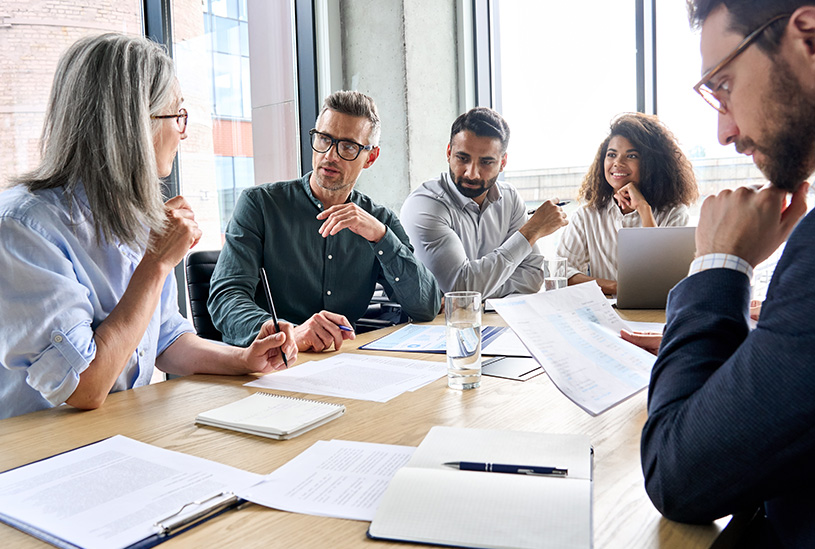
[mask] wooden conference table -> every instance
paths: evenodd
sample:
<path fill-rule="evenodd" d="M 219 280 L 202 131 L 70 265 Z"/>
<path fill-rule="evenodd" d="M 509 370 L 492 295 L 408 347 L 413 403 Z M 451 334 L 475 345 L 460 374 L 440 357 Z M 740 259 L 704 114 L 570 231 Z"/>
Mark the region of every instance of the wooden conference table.
<path fill-rule="evenodd" d="M 258 390 L 241 386 L 253 378 L 194 375 L 110 395 L 100 410 L 82 412 L 63 406 L 0 421 L 0 472 L 117 434 L 165 448 L 213 460 L 256 473 L 268 474 L 319 440 L 338 439 L 417 446 L 433 425 L 588 434 L 595 450 L 593 522 L 595 548 L 708 548 L 727 520 L 708 526 L 689 526 L 662 519 L 645 494 L 639 456 L 640 431 L 646 419 L 646 390 L 599 416 L 593 418 L 562 395 L 544 374 L 523 382 L 484 376 L 480 389 L 462 392 L 446 388 L 446 378 L 385 403 L 296 394 L 347 405 L 345 416 L 287 442 L 194 425 L 196 414 L 240 399 Z M 369 523 L 289 513 L 249 504 L 239 510 L 226 513 L 164 543 L 161 547 L 290 547 L 323 548 L 407 546 L 366 539 L 365 533 Z M 31 548 L 49 545 L 0 523 L 0 547 Z M 364 334 L 342 346 L 342 352 L 356 352 L 356 348 L 396 328 Z M 627 320 L 664 321 L 663 311 L 622 311 Z M 484 315 L 484 325 L 505 325 L 495 313 Z M 297 363 L 322 358 L 320 354 L 302 353 Z M 445 360 L 443 355 L 418 355 L 429 360 Z M 390 354 L 417 359 L 417 354 Z"/>

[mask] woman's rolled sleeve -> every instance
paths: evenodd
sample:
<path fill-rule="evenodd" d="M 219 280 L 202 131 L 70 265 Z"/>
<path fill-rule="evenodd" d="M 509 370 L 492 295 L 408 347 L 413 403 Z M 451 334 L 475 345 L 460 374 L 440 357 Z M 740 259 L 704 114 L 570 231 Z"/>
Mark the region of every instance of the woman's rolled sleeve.
<path fill-rule="evenodd" d="M 50 337 L 50 344 L 28 365 L 26 383 L 37 391 L 51 404 L 56 406 L 66 401 L 78 386 L 80 374 L 86 369 L 95 357 L 96 346 L 89 323 L 82 323 L 66 331 L 58 330 L 52 330 Z"/>

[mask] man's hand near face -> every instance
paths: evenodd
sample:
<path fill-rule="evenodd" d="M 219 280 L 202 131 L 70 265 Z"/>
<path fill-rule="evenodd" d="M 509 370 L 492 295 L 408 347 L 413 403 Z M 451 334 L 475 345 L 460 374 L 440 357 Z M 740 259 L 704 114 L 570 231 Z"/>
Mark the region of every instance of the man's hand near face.
<path fill-rule="evenodd" d="M 294 336 L 299 352 L 321 352 L 328 349 L 333 344 L 335 350 L 340 350 L 343 341 L 356 339 L 353 331 L 342 330 L 339 326 L 351 327 L 347 318 L 339 314 L 323 310 L 294 328 Z"/>
<path fill-rule="evenodd" d="M 788 205 L 786 192 L 769 184 L 757 191 L 747 187 L 723 191 L 706 199 L 702 206 L 696 236 L 697 257 L 712 253 L 726 253 L 742 258 L 754 267 L 772 254 L 787 238 L 799 219 L 806 213 L 806 194 L 810 184 L 805 182 L 792 194 Z"/>
<path fill-rule="evenodd" d="M 355 203 L 346 203 L 332 206 L 321 212 L 317 215 L 317 219 L 325 221 L 318 231 L 324 237 L 336 234 L 344 229 L 348 229 L 369 241 L 375 243 L 379 242 L 386 233 L 386 226 Z"/>

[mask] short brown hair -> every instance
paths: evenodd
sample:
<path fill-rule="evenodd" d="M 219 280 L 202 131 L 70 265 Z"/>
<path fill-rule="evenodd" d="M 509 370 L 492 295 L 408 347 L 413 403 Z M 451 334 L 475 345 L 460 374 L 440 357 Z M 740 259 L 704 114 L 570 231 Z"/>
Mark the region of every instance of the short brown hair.
<path fill-rule="evenodd" d="M 358 91 L 341 90 L 334 92 L 324 99 L 323 105 L 318 117 L 318 120 L 327 109 L 340 113 L 352 116 L 367 118 L 370 124 L 369 145 L 378 146 L 381 130 L 381 126 L 377 108 L 372 98 Z"/>

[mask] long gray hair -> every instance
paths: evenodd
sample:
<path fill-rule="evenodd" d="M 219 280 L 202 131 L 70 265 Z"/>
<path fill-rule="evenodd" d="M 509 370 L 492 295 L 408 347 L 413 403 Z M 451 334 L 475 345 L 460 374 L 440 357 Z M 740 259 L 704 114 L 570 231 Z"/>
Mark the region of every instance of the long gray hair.
<path fill-rule="evenodd" d="M 39 166 L 14 181 L 33 190 L 63 187 L 71 199 L 79 183 L 84 186 L 93 217 L 97 239 L 112 242 L 116 240 L 139 249 L 146 248 L 149 229 L 161 233 L 164 229 L 165 217 L 153 140 L 161 121 L 151 120 L 150 115 L 164 114 L 176 98 L 175 81 L 172 60 L 160 46 L 145 38 L 111 33 L 80 39 L 61 56 L 54 78 L 40 143 L 41 159 Z"/>

